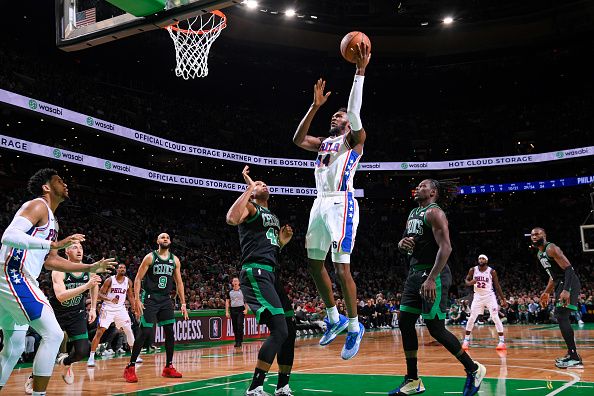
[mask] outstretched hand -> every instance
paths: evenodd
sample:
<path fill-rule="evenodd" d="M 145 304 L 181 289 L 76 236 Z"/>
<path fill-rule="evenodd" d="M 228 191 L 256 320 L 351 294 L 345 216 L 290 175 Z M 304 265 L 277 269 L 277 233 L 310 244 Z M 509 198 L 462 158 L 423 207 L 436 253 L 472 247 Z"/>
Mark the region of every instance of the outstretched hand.
<path fill-rule="evenodd" d="M 242 173 L 244 179 L 248 187 L 255 187 L 255 183 L 251 178 L 249 175 L 249 167 L 250 166 L 246 165 L 243 170 Z"/>
<path fill-rule="evenodd" d="M 281 247 L 286 245 L 291 239 L 293 235 L 293 231 L 291 226 L 289 225 L 284 225 L 280 230 L 280 234 L 279 236 Z"/>
<path fill-rule="evenodd" d="M 356 66 L 358 70 L 364 71 L 366 67 L 369 63 L 371 55 L 370 48 L 365 42 L 359 42 L 355 50 L 355 58 L 354 56 Z"/>
<path fill-rule="evenodd" d="M 324 94 L 325 87 L 326 83 L 321 77 L 314 85 L 314 98 L 313 105 L 317 107 L 319 107 L 326 103 L 327 99 L 331 95 L 331 91 L 328 91 L 328 92 Z"/>

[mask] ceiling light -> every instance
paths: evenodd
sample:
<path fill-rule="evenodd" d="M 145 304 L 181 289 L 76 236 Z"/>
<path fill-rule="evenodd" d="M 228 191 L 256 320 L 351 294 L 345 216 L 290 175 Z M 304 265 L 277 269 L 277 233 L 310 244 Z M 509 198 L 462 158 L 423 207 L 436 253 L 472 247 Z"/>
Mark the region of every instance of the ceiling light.
<path fill-rule="evenodd" d="M 296 12 L 294 9 L 288 9 L 285 11 L 285 15 L 288 17 L 291 17 L 295 16 Z"/>
<path fill-rule="evenodd" d="M 454 21 L 452 17 L 448 16 L 449 17 L 445 17 L 443 21 L 444 24 L 450 24 L 454 22 L 452 21 Z"/>
<path fill-rule="evenodd" d="M 245 0 L 245 5 L 249 8 L 254 9 L 258 6 L 258 2 L 255 0 Z"/>

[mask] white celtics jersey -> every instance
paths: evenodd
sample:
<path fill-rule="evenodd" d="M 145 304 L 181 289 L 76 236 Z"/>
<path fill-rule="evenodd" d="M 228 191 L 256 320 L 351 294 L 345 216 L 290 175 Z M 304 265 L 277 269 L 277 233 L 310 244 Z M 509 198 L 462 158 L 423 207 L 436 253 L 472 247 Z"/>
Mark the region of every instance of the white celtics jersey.
<path fill-rule="evenodd" d="M 7 269 L 4 272 L 8 271 L 13 278 L 19 276 L 17 273 L 27 276 L 28 280 L 34 281 L 38 278 L 49 251 L 44 249 L 18 249 L 3 245 L 0 249 L 0 265 L 4 265 Z M 56 241 L 58 232 L 58 224 L 53 213 L 43 198 L 38 198 L 35 200 L 40 200 L 47 206 L 47 224 L 37 227 L 34 226 L 26 232 L 31 236 L 45 240 Z M 15 217 L 19 216 L 25 204 L 16 212 Z M 19 280 L 15 278 L 15 281 Z"/>
<path fill-rule="evenodd" d="M 105 309 L 114 310 L 122 309 L 124 305 L 128 288 L 129 277 L 125 276 L 121 284 L 117 280 L 117 276 L 114 275 L 109 278 L 111 278 L 111 286 L 107 294 L 108 300 L 103 302 L 103 306 Z M 118 298 L 116 303 L 112 302 L 114 298 Z"/>
<path fill-rule="evenodd" d="M 475 266 L 474 269 L 473 278 L 476 282 L 474 285 L 474 293 L 483 296 L 494 294 L 491 269 L 493 268 L 489 267 L 483 272 L 481 272 L 479 266 Z"/>
<path fill-rule="evenodd" d="M 347 191 L 354 192 L 353 180 L 356 169 L 361 156 L 349 146 L 345 135 L 341 135 L 334 137 L 329 137 L 324 140 L 320 146 L 317 159 L 315 163 L 315 172 L 316 186 L 318 193 Z"/>

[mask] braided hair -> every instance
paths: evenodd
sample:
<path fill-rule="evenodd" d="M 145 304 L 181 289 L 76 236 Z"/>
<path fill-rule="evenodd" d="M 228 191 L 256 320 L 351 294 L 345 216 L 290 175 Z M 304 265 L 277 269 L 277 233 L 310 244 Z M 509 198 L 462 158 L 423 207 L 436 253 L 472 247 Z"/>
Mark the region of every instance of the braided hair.
<path fill-rule="evenodd" d="M 436 201 L 445 206 L 451 203 L 458 194 L 459 190 L 459 178 L 452 178 L 450 179 L 444 179 L 440 180 L 432 179 L 427 179 L 430 181 L 432 188 L 437 189 L 437 197 Z"/>

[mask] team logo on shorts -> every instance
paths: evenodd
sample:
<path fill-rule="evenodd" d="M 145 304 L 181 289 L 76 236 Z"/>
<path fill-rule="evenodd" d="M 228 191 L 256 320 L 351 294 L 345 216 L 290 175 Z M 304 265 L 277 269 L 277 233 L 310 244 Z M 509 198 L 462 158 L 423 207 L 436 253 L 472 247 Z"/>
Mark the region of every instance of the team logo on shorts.
<path fill-rule="evenodd" d="M 216 339 L 220 339 L 222 335 L 222 319 L 218 317 L 211 317 L 209 320 L 209 335 L 211 340 Z"/>

